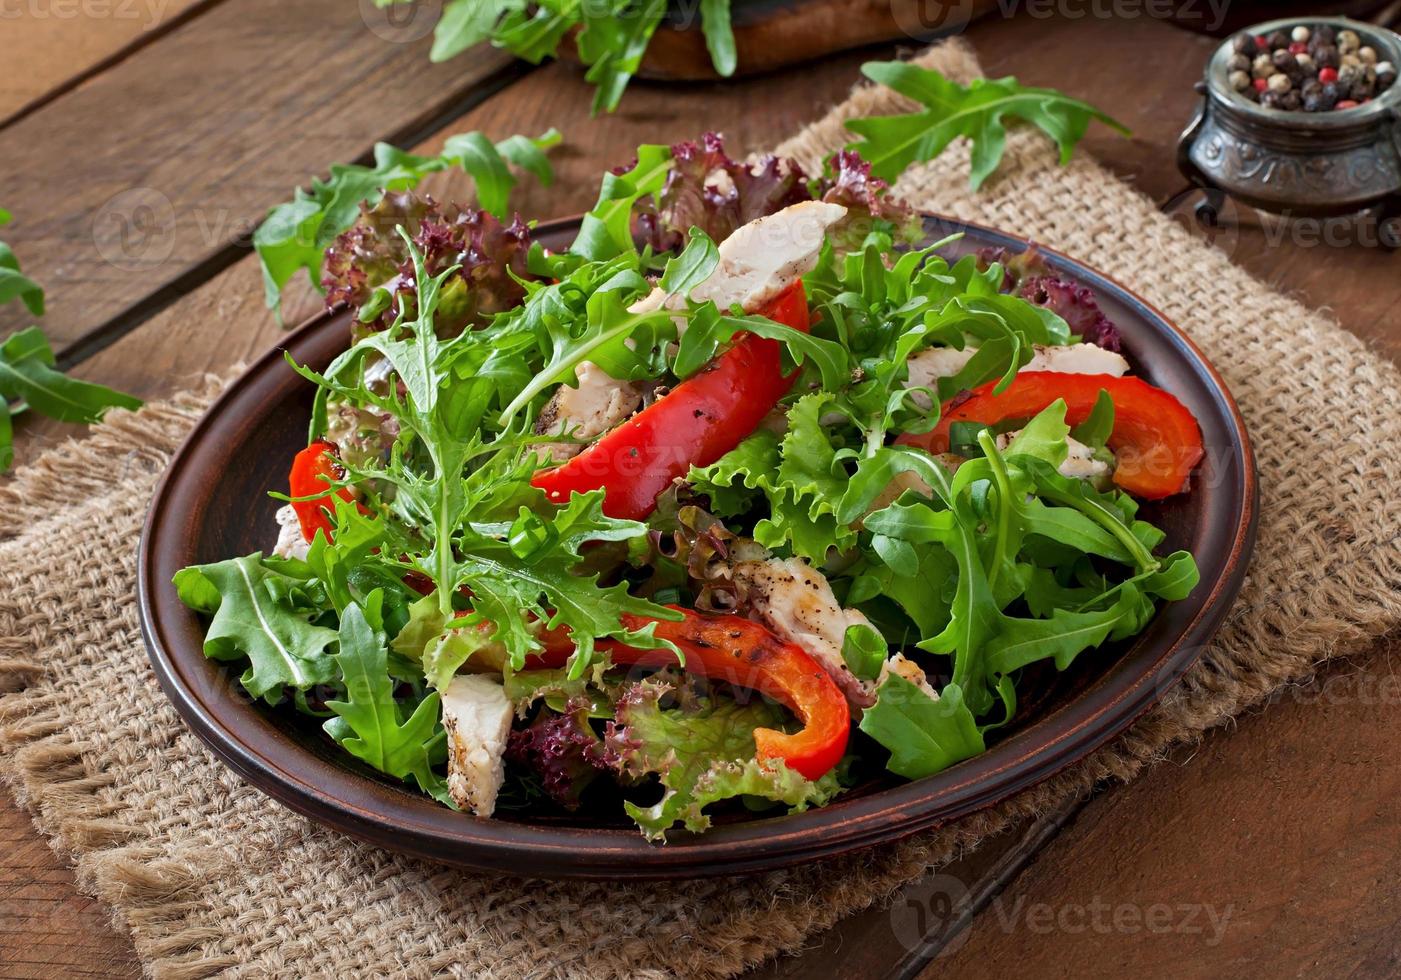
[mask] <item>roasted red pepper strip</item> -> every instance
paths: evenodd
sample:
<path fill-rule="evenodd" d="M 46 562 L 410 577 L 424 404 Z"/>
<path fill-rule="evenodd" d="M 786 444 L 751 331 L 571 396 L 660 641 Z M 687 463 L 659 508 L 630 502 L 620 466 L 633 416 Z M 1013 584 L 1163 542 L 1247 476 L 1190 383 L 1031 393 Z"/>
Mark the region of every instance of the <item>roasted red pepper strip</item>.
<path fill-rule="evenodd" d="M 846 699 L 823 668 L 799 646 L 781 641 L 763 625 L 735 615 L 709 615 L 671 605 L 684 618 L 672 622 L 624 614 L 620 621 L 628 630 L 640 630 L 655 622 L 655 637 L 673 642 L 685 654 L 685 671 L 759 692 L 788 707 L 805 726 L 793 734 L 766 728 L 753 730 L 759 760 L 781 759 L 790 768 L 809 779 L 819 779 L 839 762 L 845 751 L 850 731 L 850 715 Z M 617 666 L 664 667 L 675 663 L 675 654 L 665 649 L 641 649 L 603 640 L 598 645 Z M 562 666 L 569 656 L 557 637 L 545 637 L 546 652 L 530 659 L 530 667 Z"/>
<path fill-rule="evenodd" d="M 324 499 L 300 500 L 294 499 L 327 495 L 330 484 L 341 479 L 343 475 L 334 457 L 338 449 L 331 443 L 318 439 L 295 456 L 289 475 L 289 494 L 294 500 L 292 506 L 297 515 L 304 539 L 308 542 L 313 542 L 317 531 L 322 531 L 330 542 L 334 526 L 328 501 Z M 354 496 L 348 487 L 340 487 L 335 495 L 346 501 L 354 501 Z"/>
<path fill-rule="evenodd" d="M 650 406 L 612 430 L 563 465 L 537 473 L 531 481 L 555 504 L 567 503 L 571 493 L 605 488 L 604 513 L 615 518 L 642 520 L 652 512 L 660 495 L 694 466 L 706 466 L 727 453 L 752 432 L 791 387 L 797 375 L 782 374 L 780 342 L 745 333 L 737 335 L 731 348 Z M 796 283 L 761 311 L 765 317 L 806 332 L 809 326 L 808 307 L 802 283 Z"/>
<path fill-rule="evenodd" d="M 1113 481 L 1124 490 L 1146 499 L 1160 499 L 1184 491 L 1189 474 L 1203 456 L 1202 434 L 1195 417 L 1176 397 L 1137 378 L 1051 372 L 1022 372 L 1001 394 L 993 394 L 994 381 L 975 389 L 965 401 L 947 403 L 939 425 L 928 434 L 901 436 L 900 443 L 918 445 L 936 453 L 948 451 L 950 425 L 958 420 L 991 424 L 1032 417 L 1060 398 L 1067 403 L 1066 421 L 1073 426 L 1087 419 L 1102 389 L 1108 393 L 1115 406 L 1114 428 L 1107 444 L 1118 459 Z"/>

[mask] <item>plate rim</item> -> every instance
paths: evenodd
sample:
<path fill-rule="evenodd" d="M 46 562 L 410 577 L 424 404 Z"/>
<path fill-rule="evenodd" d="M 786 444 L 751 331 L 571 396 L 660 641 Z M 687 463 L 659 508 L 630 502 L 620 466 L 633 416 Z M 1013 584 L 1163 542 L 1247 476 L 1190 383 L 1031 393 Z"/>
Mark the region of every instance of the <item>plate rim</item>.
<path fill-rule="evenodd" d="M 1213 397 L 1224 405 L 1240 452 L 1240 513 L 1222 571 L 1194 617 L 1143 671 L 1114 685 L 1113 692 L 1082 691 L 1049 717 L 1033 722 L 987 752 L 938 774 L 893 786 L 841 804 L 783 817 L 735 823 L 662 846 L 646 842 L 635 829 L 582 827 L 474 818 L 412 796 L 413 804 L 390 796 L 389 789 L 345 766 L 330 766 L 296 745 L 290 753 L 253 748 L 203 699 L 167 646 L 174 646 L 160 609 L 178 601 L 168 583 L 153 580 L 167 497 L 189 455 L 227 404 L 284 356 L 283 352 L 341 315 L 331 310 L 309 318 L 249 365 L 201 415 L 174 453 L 151 498 L 138 550 L 137 595 L 141 631 L 156 678 L 183 720 L 222 761 L 261 792 L 318 823 L 373 844 L 432 861 L 477 870 L 563 878 L 655 880 L 719 876 L 775 870 L 904 838 L 992 805 L 1053 776 L 1121 734 L 1187 672 L 1227 614 L 1247 572 L 1259 518 L 1256 458 L 1240 410 L 1221 376 L 1197 346 L 1163 311 L 1112 277 L 1056 249 L 981 224 L 921 211 L 926 223 L 978 232 L 978 236 L 1020 250 L 1032 245 L 1077 270 L 1094 289 L 1115 292 L 1150 315 L 1146 319 L 1206 377 Z M 580 220 L 573 216 L 537 223 L 536 233 L 565 230 Z M 368 793 L 381 804 L 371 808 L 354 801 Z M 1019 754 L 1010 750 L 1029 739 L 1037 744 Z M 1068 713 L 1083 716 L 1074 725 L 1059 717 Z M 1086 713 L 1088 699 L 1099 707 Z"/>

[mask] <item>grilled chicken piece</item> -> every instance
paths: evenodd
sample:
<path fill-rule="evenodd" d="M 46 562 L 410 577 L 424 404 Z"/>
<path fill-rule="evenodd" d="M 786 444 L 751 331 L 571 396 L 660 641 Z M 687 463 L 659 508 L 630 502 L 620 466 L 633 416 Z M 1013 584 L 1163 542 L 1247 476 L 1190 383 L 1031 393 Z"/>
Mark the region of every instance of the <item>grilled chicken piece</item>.
<path fill-rule="evenodd" d="M 1106 461 L 1095 458 L 1093 449 L 1068 435 L 1066 441 L 1069 452 L 1065 460 L 1058 466 L 1058 471 L 1061 475 L 1069 478 L 1086 480 L 1097 486 L 1105 486 L 1111 474 L 1111 465 Z M 1020 430 L 997 435 L 995 442 L 999 451 L 1005 451 L 1019 434 Z"/>
<path fill-rule="evenodd" d="M 453 800 L 458 806 L 481 817 L 490 817 L 493 813 L 497 795 L 504 780 L 504 755 L 514 710 L 498 677 L 482 674 L 456 675 L 442 696 L 442 718 L 448 741 L 448 787 Z"/>
<path fill-rule="evenodd" d="M 1128 373 L 1129 365 L 1122 355 L 1091 344 L 1081 343 L 1065 346 L 1035 345 L 1032 359 L 1018 372 L 1040 371 L 1080 374 L 1107 374 L 1118 377 Z M 978 349 L 970 345 L 960 350 L 949 347 L 935 347 L 926 349 L 911 356 L 908 362 L 909 373 L 906 387 L 924 387 L 935 388 L 940 378 L 955 376 L 968 362 Z"/>
<path fill-rule="evenodd" d="M 284 558 L 305 559 L 309 546 L 303 535 L 298 516 L 292 506 L 288 504 L 277 509 L 275 516 L 278 527 L 278 538 L 273 550 L 274 555 Z"/>
<path fill-rule="evenodd" d="M 738 304 L 745 313 L 755 312 L 777 297 L 815 266 L 827 229 L 846 215 L 845 207 L 816 201 L 797 204 L 742 226 L 718 246 L 719 262 L 709 277 L 690 291 L 690 298 L 698 302 L 712 300 L 725 311 Z M 635 383 L 614 379 L 591 362 L 583 362 L 577 371 L 577 388 L 562 384 L 537 420 L 536 431 L 542 434 L 560 434 L 570 431 L 589 442 L 622 422 L 640 407 L 643 389 Z M 685 298 L 657 288 L 628 308 L 635 313 L 685 306 Z M 582 451 L 582 444 L 544 444 L 538 450 L 559 463 Z M 684 331 L 684 323 L 678 323 L 678 331 Z"/>
<path fill-rule="evenodd" d="M 902 653 L 897 652 L 885 662 L 876 688 L 883 684 L 888 674 L 897 674 L 914 685 L 934 700 L 938 700 L 939 696 L 927 679 L 925 672 L 914 662 L 905 657 Z"/>

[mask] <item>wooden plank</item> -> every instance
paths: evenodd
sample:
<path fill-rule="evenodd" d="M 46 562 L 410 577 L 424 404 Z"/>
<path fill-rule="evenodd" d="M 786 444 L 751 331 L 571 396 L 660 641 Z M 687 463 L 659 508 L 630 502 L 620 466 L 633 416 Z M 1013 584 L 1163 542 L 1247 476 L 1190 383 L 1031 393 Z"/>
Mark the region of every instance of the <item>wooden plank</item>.
<path fill-rule="evenodd" d="M 0 8 L 0 22 L 4 23 L 6 70 L 0 76 L 0 124 L 48 97 L 54 91 L 70 88 L 84 77 L 154 37 L 182 15 L 219 0 L 57 0 L 29 0 Z"/>
<path fill-rule="evenodd" d="M 70 347 L 106 331 L 121 331 L 241 255 L 239 248 L 268 207 L 288 198 L 292 189 L 333 162 L 359 159 L 380 138 L 411 139 L 521 70 L 503 53 L 484 48 L 443 66 L 428 63 L 428 36 L 405 41 L 383 25 L 372 31 L 360 11 L 375 8 L 337 0 L 228 0 L 84 85 L 0 132 L 0 156 L 6 167 L 6 204 L 17 216 L 6 236 L 30 274 L 48 288 L 52 301 L 44 325 L 57 347 Z M 0 335 L 28 324 L 28 318 L 13 304 L 0 312 Z"/>
<path fill-rule="evenodd" d="M 38 834 L 26 814 L 11 805 L 0 807 L 0 848 L 4 869 L 0 876 L 0 975 L 6 978 L 97 977 L 139 976 L 140 966 L 127 941 L 112 928 L 107 911 L 97 901 L 78 893 L 71 871 L 59 864 L 45 840 Z"/>
<path fill-rule="evenodd" d="M 1401 961 L 1401 854 L 1396 847 L 1401 771 L 1393 762 L 1401 734 L 1401 687 L 1392 665 L 1401 645 L 1392 642 L 1360 668 L 1338 667 L 1317 684 L 1282 692 L 1264 711 L 1247 716 L 1232 730 L 1220 730 L 1131 785 L 1094 799 L 1070 827 L 970 930 L 964 943 L 928 967 L 921 980 L 1045 977 L 1395 976 Z"/>

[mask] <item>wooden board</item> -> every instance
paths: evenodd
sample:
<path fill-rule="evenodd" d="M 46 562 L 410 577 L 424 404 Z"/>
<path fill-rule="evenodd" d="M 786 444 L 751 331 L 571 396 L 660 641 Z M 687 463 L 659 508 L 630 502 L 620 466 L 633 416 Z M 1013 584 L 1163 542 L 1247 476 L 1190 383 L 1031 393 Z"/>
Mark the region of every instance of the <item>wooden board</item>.
<path fill-rule="evenodd" d="M 45 328 L 56 347 L 95 346 L 201 282 L 240 255 L 239 248 L 266 211 L 334 161 L 351 161 L 364 155 L 378 138 L 416 139 L 447 111 L 456 112 L 520 71 L 512 61 L 495 50 L 475 51 L 448 65 L 429 65 L 427 37 L 405 42 L 367 28 L 358 4 L 337 0 L 227 0 L 38 112 L 0 130 L 6 201 L 17 220 L 5 233 L 29 274 L 45 285 L 51 298 Z M 30 319 L 14 304 L 0 310 L 0 336 L 27 325 Z"/>
<path fill-rule="evenodd" d="M 217 0 L 102 0 L 65 3 L 61 2 L 14 3 L 0 8 L 5 44 L 6 70 L 0 74 L 0 125 L 18 113 L 27 112 L 107 68 L 136 49 L 158 39 L 178 20 Z"/>

